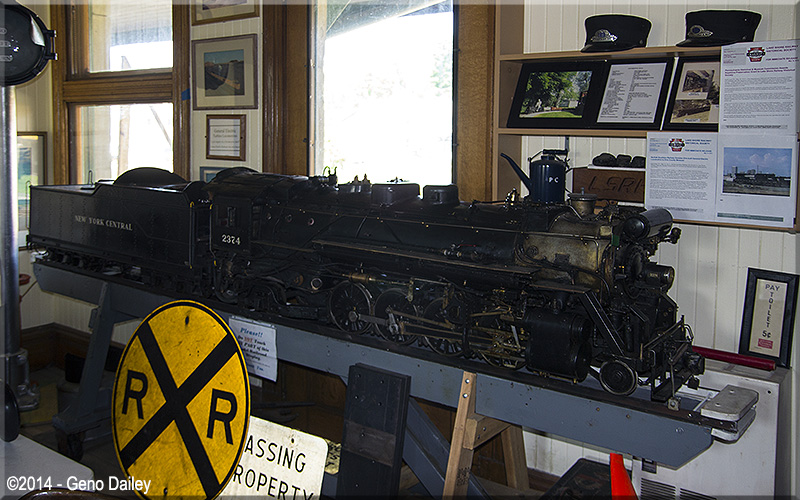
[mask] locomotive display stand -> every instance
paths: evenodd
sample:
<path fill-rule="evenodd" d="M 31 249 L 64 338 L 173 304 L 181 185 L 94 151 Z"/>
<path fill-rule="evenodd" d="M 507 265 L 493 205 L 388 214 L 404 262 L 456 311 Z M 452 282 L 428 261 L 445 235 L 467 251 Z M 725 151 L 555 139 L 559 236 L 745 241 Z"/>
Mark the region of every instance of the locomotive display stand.
<path fill-rule="evenodd" d="M 735 442 L 754 419 L 757 392 L 729 386 L 712 395 L 700 392 L 682 394 L 678 406 L 651 402 L 648 390 L 639 390 L 628 397 L 614 396 L 591 386 L 591 378 L 579 386 L 568 383 L 531 383 L 530 378 L 513 372 L 502 376 L 478 365 L 470 397 L 470 414 L 486 417 L 524 428 L 552 434 L 598 447 L 650 460 L 673 467 L 682 466 L 711 446 L 716 438 Z M 82 434 L 110 418 L 108 411 L 99 411 L 101 380 L 114 324 L 144 317 L 161 305 L 174 299 L 140 287 L 77 273 L 38 261 L 32 267 L 42 290 L 95 304 L 90 323 L 92 333 L 77 398 L 71 406 L 54 417 L 53 423 L 59 438 L 59 450 L 69 456 L 80 456 L 82 452 Z M 275 327 L 278 359 L 337 375 L 347 382 L 350 367 L 357 364 L 367 364 L 410 377 L 410 395 L 454 408 L 459 407 L 465 373 L 473 370 L 367 345 L 269 322 Z M 417 404 L 409 399 L 403 459 L 431 495 L 439 496 L 444 490 L 450 446 Z M 471 475 L 467 494 L 485 497 L 485 491 Z M 335 495 L 335 477 L 326 475 L 322 494 Z M 210 304 L 226 322 L 235 313 Z"/>

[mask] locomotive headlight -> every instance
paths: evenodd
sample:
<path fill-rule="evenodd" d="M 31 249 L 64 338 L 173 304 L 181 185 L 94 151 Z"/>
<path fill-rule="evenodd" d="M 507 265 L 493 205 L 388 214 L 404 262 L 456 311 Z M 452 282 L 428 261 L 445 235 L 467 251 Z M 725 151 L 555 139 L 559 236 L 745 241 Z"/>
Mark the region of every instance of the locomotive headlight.
<path fill-rule="evenodd" d="M 49 60 L 56 58 L 53 48 L 54 31 L 47 30 L 44 24 L 33 12 L 11 0 L 1 0 L 0 5 L 0 59 L 0 85 L 5 86 L 15 85 L 29 81 L 42 71 Z"/>
<path fill-rule="evenodd" d="M 672 226 L 673 219 L 669 211 L 662 209 L 651 209 L 632 216 L 624 222 L 623 231 L 626 236 L 632 240 L 640 240 L 649 238 L 657 235 L 666 236 Z"/>

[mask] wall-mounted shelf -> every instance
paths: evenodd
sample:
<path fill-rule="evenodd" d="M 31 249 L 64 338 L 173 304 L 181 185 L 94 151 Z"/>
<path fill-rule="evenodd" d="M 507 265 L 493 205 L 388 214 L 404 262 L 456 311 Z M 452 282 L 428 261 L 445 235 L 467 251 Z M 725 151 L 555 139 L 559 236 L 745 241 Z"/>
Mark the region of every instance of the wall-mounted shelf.
<path fill-rule="evenodd" d="M 720 54 L 720 47 L 696 47 L 660 46 L 658 47 L 644 47 L 615 52 L 603 52 L 585 53 L 578 50 L 574 51 L 561 51 L 536 53 L 499 54 L 498 61 L 528 62 L 535 62 L 544 60 L 551 61 L 583 59 L 596 60 L 626 59 L 665 56 L 669 57 L 692 56 L 715 56 Z"/>
<path fill-rule="evenodd" d="M 520 4 L 502 4 L 496 15 L 496 34 L 494 79 L 495 87 L 492 137 L 494 153 L 492 163 L 494 199 L 501 199 L 513 188 L 519 186 L 519 180 L 510 169 L 499 167 L 499 153 L 503 152 L 519 158 L 522 148 L 522 138 L 528 136 L 551 137 L 561 136 L 611 138 L 632 138 L 643 139 L 647 137 L 647 129 L 616 129 L 598 128 L 576 129 L 544 128 L 508 128 L 506 124 L 522 66 L 526 63 L 548 61 L 601 60 L 694 56 L 719 56 L 721 47 L 683 47 L 673 46 L 645 47 L 616 52 L 583 53 L 578 50 L 531 53 L 523 53 L 524 7 Z"/>

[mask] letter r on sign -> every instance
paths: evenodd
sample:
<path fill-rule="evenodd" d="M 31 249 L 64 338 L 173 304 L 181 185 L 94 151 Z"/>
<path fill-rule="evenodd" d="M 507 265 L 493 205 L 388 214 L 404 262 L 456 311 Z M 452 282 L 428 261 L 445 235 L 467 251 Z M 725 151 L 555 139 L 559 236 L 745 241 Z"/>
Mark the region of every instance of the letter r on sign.
<path fill-rule="evenodd" d="M 142 401 L 147 391 L 148 384 L 146 374 L 132 370 L 128 370 L 122 410 L 122 414 L 127 414 L 129 397 L 136 400 L 138 419 L 144 419 Z M 141 388 L 137 390 L 133 390 L 133 379 L 141 381 Z"/>
<path fill-rule="evenodd" d="M 213 389 L 211 399 L 207 437 L 213 440 L 214 426 L 216 420 L 222 421 L 225 428 L 226 442 L 233 445 L 231 422 L 235 417 L 237 410 L 237 405 L 235 396 L 233 393 L 217 389 Z M 230 406 L 229 410 L 226 414 L 218 410 L 218 403 L 219 399 L 223 399 L 229 402 Z"/>

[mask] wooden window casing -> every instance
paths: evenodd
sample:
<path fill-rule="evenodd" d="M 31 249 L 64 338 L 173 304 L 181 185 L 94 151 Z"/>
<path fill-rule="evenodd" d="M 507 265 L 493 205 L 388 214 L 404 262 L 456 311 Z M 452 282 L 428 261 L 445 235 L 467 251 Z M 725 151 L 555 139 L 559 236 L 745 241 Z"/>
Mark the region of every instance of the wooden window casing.
<path fill-rule="evenodd" d="M 56 50 L 58 58 L 53 67 L 54 119 L 54 184 L 79 183 L 77 168 L 81 147 L 76 134 L 77 119 L 76 107 L 84 105 L 110 105 L 171 102 L 173 106 L 173 170 L 177 174 L 189 180 L 189 141 L 190 101 L 182 99 L 182 92 L 189 87 L 189 5 L 177 4 L 172 6 L 173 44 L 173 68 L 116 72 L 88 73 L 88 30 L 84 28 L 87 22 L 85 4 L 71 5 L 52 5 L 51 15 L 56 33 Z"/>

